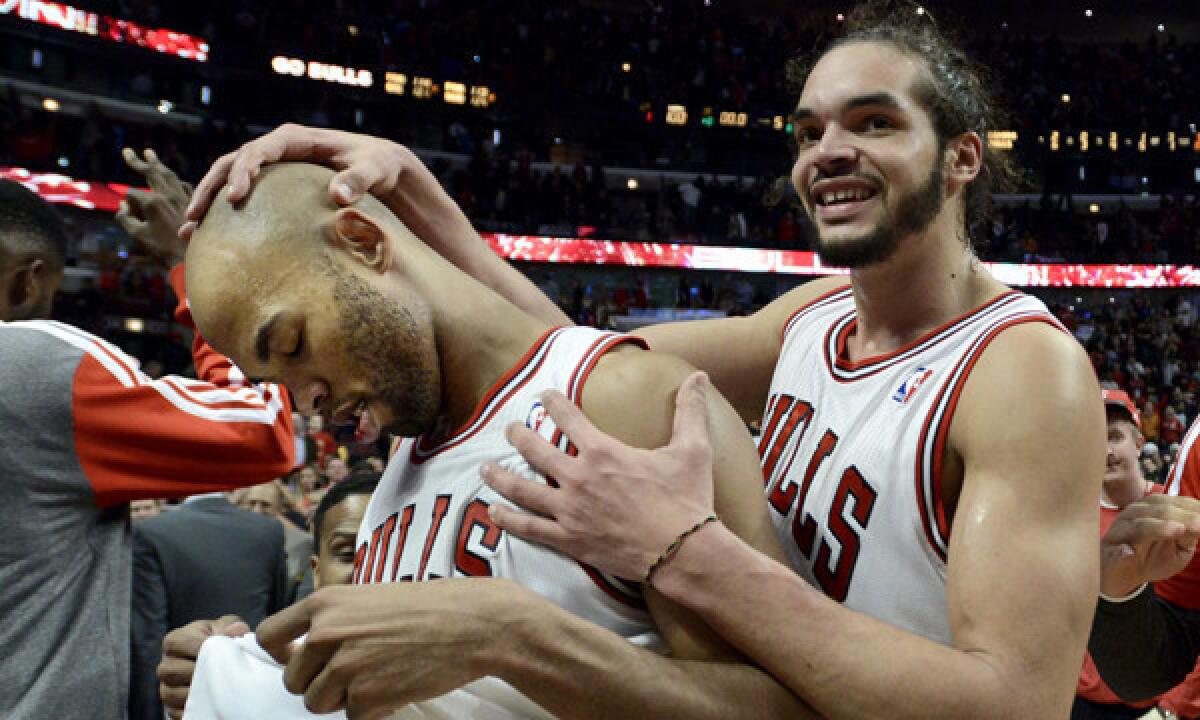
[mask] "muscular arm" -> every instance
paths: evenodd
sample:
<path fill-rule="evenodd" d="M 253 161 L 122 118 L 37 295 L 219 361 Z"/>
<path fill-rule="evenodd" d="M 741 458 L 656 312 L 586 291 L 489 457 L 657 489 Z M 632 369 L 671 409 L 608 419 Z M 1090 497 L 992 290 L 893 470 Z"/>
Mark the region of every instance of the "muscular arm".
<path fill-rule="evenodd" d="M 1088 646 L 1102 678 L 1121 698 L 1130 701 L 1146 699 L 1159 695 L 1181 683 L 1194 668 L 1200 652 L 1200 611 L 1180 607 L 1156 596 L 1152 587 L 1146 587 L 1136 597 L 1124 602 L 1116 603 L 1101 599 L 1098 604 Z"/>
<path fill-rule="evenodd" d="M 824 278 L 807 283 L 781 296 L 751 316 L 655 325 L 642 328 L 637 332 L 655 351 L 675 355 L 708 374 L 713 383 L 746 422 L 761 420 L 775 366 L 779 356 L 784 328 L 795 311 L 823 295 L 846 285 L 845 278 Z"/>
<path fill-rule="evenodd" d="M 656 588 L 697 612 L 721 634 L 829 718 L 957 718 L 1065 717 L 1070 704 L 1094 601 L 1097 567 L 1095 546 L 1098 491 L 1103 459 L 1103 425 L 1093 374 L 1072 340 L 1044 327 L 1024 326 L 1007 331 L 985 352 L 964 390 L 950 434 L 951 453 L 963 464 L 963 488 L 954 518 L 947 591 L 954 646 L 943 646 L 845 608 L 810 587 L 784 567 L 752 550 L 718 525 L 697 533 L 655 578 Z"/>
<path fill-rule="evenodd" d="M 599 717 L 718 718 L 813 717 L 798 699 L 762 670 L 750 665 L 689 611 L 651 589 L 646 597 L 651 613 L 674 655 L 669 658 L 644 650 L 618 636 L 544 602 L 532 603 L 513 625 L 521 652 L 497 658 L 499 675 L 558 717 Z M 622 441 L 645 447 L 664 445 L 669 439 L 675 391 L 689 369 L 676 359 L 649 353 L 627 352 L 610 356 L 599 366 L 584 391 L 583 409 L 598 427 Z M 714 438 L 716 508 L 726 524 L 753 546 L 773 557 L 782 556 L 762 498 L 761 473 L 755 448 L 742 423 L 726 402 L 713 392 L 708 403 L 708 419 Z"/>

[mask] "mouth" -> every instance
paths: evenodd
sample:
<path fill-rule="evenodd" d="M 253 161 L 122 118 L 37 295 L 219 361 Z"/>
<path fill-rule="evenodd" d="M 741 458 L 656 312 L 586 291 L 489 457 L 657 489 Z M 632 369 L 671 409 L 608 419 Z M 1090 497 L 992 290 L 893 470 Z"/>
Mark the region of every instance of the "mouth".
<path fill-rule="evenodd" d="M 374 442 L 380 435 L 381 427 L 377 414 L 371 410 L 370 402 L 365 398 L 341 404 L 333 414 L 332 419 L 333 423 L 340 426 L 355 426 L 355 442 L 366 443 Z"/>
<path fill-rule="evenodd" d="M 855 179 L 821 181 L 813 185 L 809 193 L 818 218 L 824 221 L 833 221 L 851 219 L 880 193 L 874 184 Z"/>

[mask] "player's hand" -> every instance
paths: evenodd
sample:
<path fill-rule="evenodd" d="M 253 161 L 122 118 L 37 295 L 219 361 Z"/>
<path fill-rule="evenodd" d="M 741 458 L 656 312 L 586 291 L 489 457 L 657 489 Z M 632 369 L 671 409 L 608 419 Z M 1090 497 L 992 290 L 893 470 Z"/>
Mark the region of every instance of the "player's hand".
<path fill-rule="evenodd" d="M 1200 499 L 1160 495 L 1149 495 L 1124 508 L 1101 541 L 1101 593 L 1111 597 L 1123 597 L 1145 583 L 1166 579 L 1183 570 L 1193 557 L 1200 534 Z"/>
<path fill-rule="evenodd" d="M 595 428 L 575 405 L 560 393 L 550 392 L 542 399 L 551 418 L 579 450 L 572 458 L 527 427 L 510 425 L 508 439 L 537 471 L 556 480 L 558 488 L 533 482 L 490 463 L 481 469 L 486 483 L 529 513 L 496 504 L 491 507 L 491 519 L 508 532 L 545 545 L 609 573 L 634 580 L 643 579 L 651 565 L 676 537 L 713 511 L 712 451 L 707 426 L 706 394 L 709 382 L 704 373 L 693 373 L 678 390 L 672 438 L 667 446 L 652 451 L 628 447 Z"/>
<path fill-rule="evenodd" d="M 159 689 L 164 708 L 169 716 L 176 719 L 182 717 L 201 645 L 207 638 L 218 635 L 230 637 L 239 637 L 250 631 L 249 626 L 236 616 L 228 615 L 215 620 L 196 621 L 172 631 L 165 636 L 163 644 L 163 656 L 157 672 L 160 683 Z"/>
<path fill-rule="evenodd" d="M 188 222 L 180 229 L 181 238 L 188 239 L 222 187 L 228 185 L 228 200 L 236 204 L 246 197 L 263 166 L 278 162 L 307 162 L 326 166 L 336 171 L 329 185 L 330 194 L 339 205 L 350 205 L 369 192 L 390 208 L 419 238 L 445 256 L 448 249 L 476 236 L 468 220 L 417 156 L 406 147 L 384 139 L 336 130 L 307 127 L 288 123 L 217 160 L 197 187 L 186 213 Z"/>
<path fill-rule="evenodd" d="M 122 157 L 129 167 L 143 176 L 151 187 L 149 191 L 130 188 L 115 217 L 116 222 L 151 255 L 168 267 L 182 262 L 186 247 L 177 234 L 184 220 L 184 212 L 191 194 L 191 187 L 180 180 L 174 172 L 159 160 L 153 150 L 147 149 L 141 158 L 129 147 L 122 150 Z"/>
<path fill-rule="evenodd" d="M 381 718 L 406 705 L 442 695 L 487 674 L 494 664 L 485 655 L 492 641 L 504 642 L 504 634 L 497 631 L 529 592 L 508 581 L 490 578 L 442 580 L 423 582 L 333 586 L 324 588 L 261 622 L 256 637 L 263 648 L 285 667 L 284 685 L 292 694 L 303 695 L 306 707 L 315 714 L 345 709 L 350 720 Z M 302 644 L 292 642 L 308 634 Z"/>

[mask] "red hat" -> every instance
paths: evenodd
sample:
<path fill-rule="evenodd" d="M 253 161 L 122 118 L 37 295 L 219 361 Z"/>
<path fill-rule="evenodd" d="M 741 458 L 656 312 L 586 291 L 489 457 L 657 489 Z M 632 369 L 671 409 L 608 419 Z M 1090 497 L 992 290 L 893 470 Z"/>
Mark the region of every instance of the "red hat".
<path fill-rule="evenodd" d="M 1141 426 L 1140 415 L 1134 403 L 1128 394 L 1122 390 L 1114 389 L 1102 388 L 1102 397 L 1106 407 L 1111 406 L 1118 407 L 1126 411 L 1135 425 L 1141 431 Z"/>

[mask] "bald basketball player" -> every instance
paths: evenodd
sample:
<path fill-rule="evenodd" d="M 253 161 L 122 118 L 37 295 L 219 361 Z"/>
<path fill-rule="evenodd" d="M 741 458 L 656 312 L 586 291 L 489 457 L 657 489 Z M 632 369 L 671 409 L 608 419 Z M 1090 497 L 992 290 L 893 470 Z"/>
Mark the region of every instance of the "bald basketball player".
<path fill-rule="evenodd" d="M 596 424 L 635 446 L 659 446 L 669 437 L 676 390 L 690 370 L 678 360 L 641 350 L 634 338 L 582 328 L 555 328 L 526 314 L 458 270 L 422 243 L 382 204 L 370 197 L 340 210 L 326 194 L 332 172 L 313 166 L 284 164 L 265 169 L 247 200 L 236 208 L 219 197 L 189 244 L 186 264 L 192 314 L 205 338 L 237 360 L 248 375 L 286 383 L 300 408 L 340 422 L 354 421 L 363 440 L 386 430 L 408 437 L 390 462 L 359 532 L 354 586 L 326 588 L 262 624 L 258 640 L 279 660 L 286 661 L 285 682 L 315 713 L 345 708 L 365 717 L 443 694 L 486 675 L 502 678 L 546 710 L 559 717 L 803 717 L 803 706 L 768 675 L 736 660 L 704 625 L 659 596 L 502 531 L 489 520 L 488 507 L 506 502 L 483 484 L 477 469 L 486 459 L 533 476 L 504 436 L 507 424 L 520 421 L 566 448 L 568 441 L 545 418 L 539 395 L 552 388 L 569 395 Z M 734 411 L 716 395 L 696 413 L 717 431 L 715 495 L 724 521 L 765 552 L 780 557 L 763 505 L 755 449 Z M 521 635 L 549 622 L 574 640 L 565 658 L 520 653 Z M 581 669 L 568 677 L 557 670 L 564 662 Z M 288 644 L 307 632 L 302 650 Z M 646 648 L 671 651 L 669 659 Z"/>

